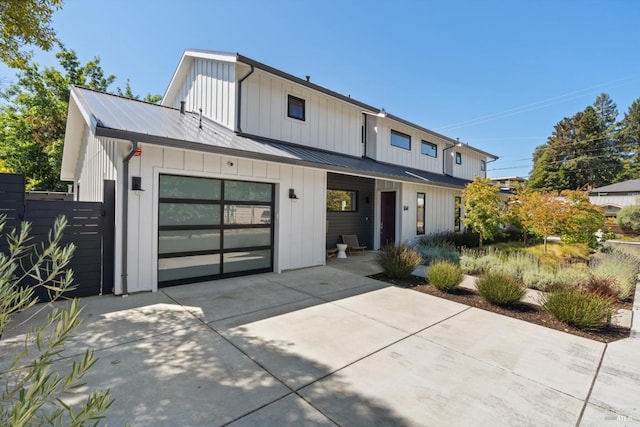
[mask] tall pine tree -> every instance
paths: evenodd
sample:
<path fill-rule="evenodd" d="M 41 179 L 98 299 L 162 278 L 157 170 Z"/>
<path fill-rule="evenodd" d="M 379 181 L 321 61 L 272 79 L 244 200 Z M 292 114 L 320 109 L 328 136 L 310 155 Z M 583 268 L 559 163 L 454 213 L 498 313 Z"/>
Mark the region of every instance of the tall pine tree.
<path fill-rule="evenodd" d="M 553 133 L 544 145 L 537 147 L 534 156 L 534 166 L 530 176 L 529 186 L 534 189 L 548 191 L 561 191 L 567 189 L 578 189 L 603 186 L 614 182 L 620 166 L 620 155 L 615 138 L 617 125 L 616 120 L 618 112 L 615 103 L 605 94 L 601 94 L 592 105 L 571 117 L 565 118 L 555 125 Z"/>

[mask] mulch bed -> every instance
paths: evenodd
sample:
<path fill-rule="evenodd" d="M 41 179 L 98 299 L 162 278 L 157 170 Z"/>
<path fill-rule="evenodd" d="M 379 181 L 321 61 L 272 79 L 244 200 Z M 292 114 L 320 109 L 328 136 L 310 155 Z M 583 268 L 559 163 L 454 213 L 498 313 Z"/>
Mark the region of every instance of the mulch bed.
<path fill-rule="evenodd" d="M 406 279 L 392 279 L 381 273 L 368 277 L 389 283 L 399 287 L 410 288 L 419 292 L 446 299 L 470 306 L 518 319 L 557 330 L 605 343 L 616 341 L 630 336 L 630 329 L 617 326 L 612 326 L 596 331 L 584 331 L 568 325 L 556 319 L 539 306 L 526 303 L 519 303 L 510 308 L 499 307 L 489 303 L 479 296 L 475 291 L 463 288 L 457 288 L 452 294 L 440 291 L 434 287 L 425 283 L 425 279 L 415 276 L 411 276 Z"/>

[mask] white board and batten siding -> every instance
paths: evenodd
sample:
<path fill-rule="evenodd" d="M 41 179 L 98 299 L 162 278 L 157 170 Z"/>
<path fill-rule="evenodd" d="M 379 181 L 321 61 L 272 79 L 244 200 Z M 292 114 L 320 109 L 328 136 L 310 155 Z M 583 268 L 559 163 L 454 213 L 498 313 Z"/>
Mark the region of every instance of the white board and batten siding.
<path fill-rule="evenodd" d="M 326 230 L 317 224 L 324 224 L 326 216 L 326 171 L 262 161 L 164 148 L 141 143 L 142 155 L 130 160 L 130 175 L 142 177 L 143 192 L 129 191 L 129 221 L 128 292 L 157 291 L 157 247 L 159 174 L 169 174 L 274 183 L 275 189 L 274 271 L 279 272 L 286 270 L 321 265 L 325 263 L 324 243 Z M 299 199 L 292 200 L 288 197 L 290 187 L 294 189 Z"/>
<path fill-rule="evenodd" d="M 358 157 L 363 154 L 362 133 L 362 109 L 356 106 L 303 86 L 256 69 L 250 77 L 242 83 L 241 128 L 246 133 Z M 288 117 L 288 94 L 305 101 L 305 121 Z"/>
<path fill-rule="evenodd" d="M 427 186 L 405 183 L 402 189 L 402 206 L 410 206 L 408 211 L 402 211 L 402 231 L 403 241 L 412 241 L 417 235 L 416 225 L 417 219 L 417 193 L 425 193 L 425 235 L 442 232 L 450 232 L 454 230 L 455 222 L 455 196 L 461 196 L 461 191 L 455 189 L 443 187 Z"/>
<path fill-rule="evenodd" d="M 417 193 L 425 193 L 425 235 L 436 233 L 453 231 L 455 224 L 455 196 L 461 196 L 461 190 L 451 188 L 392 181 L 376 180 L 376 204 L 380 206 L 380 193 L 388 191 L 396 192 L 396 241 L 405 243 L 413 241 L 417 236 Z M 378 206 L 375 216 L 376 225 L 380 223 L 380 210 Z M 379 248 L 379 233 L 374 236 L 375 245 Z M 404 210 L 405 205 L 408 209 Z"/>
<path fill-rule="evenodd" d="M 450 156 L 449 152 L 453 152 L 454 156 L 456 151 L 460 152 L 462 156 L 462 164 L 458 166 L 455 162 L 455 157 L 452 162 L 451 161 L 453 170 L 452 175 L 456 177 L 469 180 L 473 180 L 477 176 L 484 178 L 486 178 L 486 170 L 488 166 L 486 162 L 486 156 L 476 151 L 464 146 L 460 147 L 456 147 L 450 150 L 447 150 L 446 155 Z M 481 161 L 485 161 L 485 171 L 481 170 Z"/>
<path fill-rule="evenodd" d="M 189 71 L 174 99 L 168 100 L 165 104 L 179 109 L 180 102 L 185 101 L 185 110 L 198 113 L 201 107 L 203 115 L 230 129 L 234 129 L 235 125 L 236 97 L 236 77 L 235 64 L 194 57 Z"/>
<path fill-rule="evenodd" d="M 75 196 L 76 200 L 102 202 L 103 198 L 104 180 L 117 180 L 117 167 L 118 159 L 122 157 L 118 152 L 118 144 L 113 140 L 96 138 L 85 125 L 83 134 L 79 162 L 82 166 L 78 170 L 75 182 L 77 192 Z"/>
<path fill-rule="evenodd" d="M 370 140 L 366 144 L 375 144 L 375 148 L 371 147 L 371 152 L 375 152 L 375 160 L 427 171 L 435 173 L 442 173 L 442 149 L 446 146 L 443 140 L 402 124 L 394 122 L 388 119 L 382 119 L 378 118 L 375 131 L 376 135 L 375 142 Z M 411 140 L 411 149 L 409 150 L 391 145 L 391 130 L 410 136 Z M 422 140 L 432 143 L 437 145 L 437 157 L 432 157 L 421 153 L 421 144 Z"/>

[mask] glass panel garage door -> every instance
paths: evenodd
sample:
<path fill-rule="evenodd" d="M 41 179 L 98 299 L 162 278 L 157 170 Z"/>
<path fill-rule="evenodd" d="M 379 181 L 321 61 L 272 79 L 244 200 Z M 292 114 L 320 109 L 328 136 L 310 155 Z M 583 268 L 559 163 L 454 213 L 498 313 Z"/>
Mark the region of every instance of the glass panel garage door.
<path fill-rule="evenodd" d="M 160 175 L 158 250 L 158 279 L 159 287 L 210 280 L 230 276 L 273 271 L 273 226 L 272 221 L 274 184 L 167 175 Z"/>

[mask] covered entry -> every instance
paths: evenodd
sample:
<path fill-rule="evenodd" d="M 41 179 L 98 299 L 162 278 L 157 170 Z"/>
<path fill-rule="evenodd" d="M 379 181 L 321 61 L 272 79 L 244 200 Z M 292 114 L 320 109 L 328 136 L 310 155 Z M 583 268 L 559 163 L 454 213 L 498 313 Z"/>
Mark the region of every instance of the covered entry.
<path fill-rule="evenodd" d="M 210 280 L 224 277 L 273 271 L 273 238 L 274 184 L 264 183 L 169 175 L 162 174 L 159 179 L 158 236 L 158 286 L 162 287 Z"/>
<path fill-rule="evenodd" d="M 368 178 L 331 173 L 327 173 L 327 225 L 326 248 L 335 248 L 337 243 L 341 243 L 341 234 L 356 234 L 361 245 L 373 248 L 373 236 L 375 180 Z"/>

